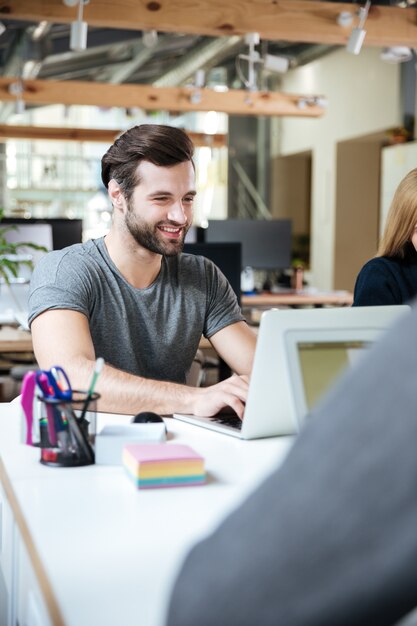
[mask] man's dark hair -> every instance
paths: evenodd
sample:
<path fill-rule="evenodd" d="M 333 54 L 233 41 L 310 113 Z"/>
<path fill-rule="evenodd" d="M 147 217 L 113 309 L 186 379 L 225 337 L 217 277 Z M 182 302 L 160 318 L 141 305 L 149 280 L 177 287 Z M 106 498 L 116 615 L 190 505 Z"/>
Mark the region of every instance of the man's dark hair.
<path fill-rule="evenodd" d="M 107 151 L 102 158 L 102 181 L 107 189 L 110 180 L 115 179 L 120 186 L 123 193 L 128 200 L 132 195 L 134 187 L 140 183 L 136 172 L 138 164 L 143 160 L 148 161 L 158 166 L 170 166 L 187 161 L 191 161 L 194 153 L 194 147 L 192 141 L 183 130 L 166 125 L 143 124 L 133 127 L 122 134 Z"/>

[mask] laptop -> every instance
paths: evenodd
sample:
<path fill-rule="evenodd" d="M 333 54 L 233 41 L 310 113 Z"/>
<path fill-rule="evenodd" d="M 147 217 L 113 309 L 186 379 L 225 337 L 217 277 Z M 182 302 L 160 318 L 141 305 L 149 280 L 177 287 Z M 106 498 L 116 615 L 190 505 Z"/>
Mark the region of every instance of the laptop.
<path fill-rule="evenodd" d="M 173 418 L 243 439 L 251 439 L 294 434 L 299 431 L 306 416 L 330 387 L 334 385 L 343 372 L 358 361 L 369 346 L 398 318 L 410 309 L 407 305 L 388 306 L 332 308 L 324 309 L 277 309 L 266 311 L 261 318 L 254 361 L 243 419 L 223 412 L 212 417 L 204 417 L 174 413 Z"/>

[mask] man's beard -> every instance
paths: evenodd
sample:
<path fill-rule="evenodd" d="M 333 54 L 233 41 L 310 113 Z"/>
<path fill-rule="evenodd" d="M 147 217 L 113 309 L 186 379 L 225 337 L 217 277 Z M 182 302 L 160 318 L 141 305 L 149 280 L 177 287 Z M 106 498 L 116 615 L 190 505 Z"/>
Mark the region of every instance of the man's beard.
<path fill-rule="evenodd" d="M 183 249 L 185 236 L 190 226 L 188 223 L 183 229 L 180 239 L 170 241 L 170 240 L 163 241 L 159 235 L 158 224 L 152 225 L 134 216 L 134 212 L 128 204 L 128 210 L 125 217 L 125 223 L 127 228 L 132 236 L 139 245 L 155 253 L 167 256 L 175 256 L 182 252 Z M 166 221 L 158 223 L 167 226 L 178 227 L 177 223 Z"/>

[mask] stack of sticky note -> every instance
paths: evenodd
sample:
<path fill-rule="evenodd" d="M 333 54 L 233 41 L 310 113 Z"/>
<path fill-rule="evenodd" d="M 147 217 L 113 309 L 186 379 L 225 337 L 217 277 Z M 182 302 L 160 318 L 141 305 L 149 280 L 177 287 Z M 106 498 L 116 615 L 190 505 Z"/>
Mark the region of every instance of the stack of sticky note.
<path fill-rule="evenodd" d="M 178 486 L 199 485 L 205 483 L 204 459 L 189 446 L 180 444 L 161 443 L 163 444 L 129 444 L 124 446 L 123 453 L 123 464 L 129 476 L 139 488 L 174 487 Z"/>

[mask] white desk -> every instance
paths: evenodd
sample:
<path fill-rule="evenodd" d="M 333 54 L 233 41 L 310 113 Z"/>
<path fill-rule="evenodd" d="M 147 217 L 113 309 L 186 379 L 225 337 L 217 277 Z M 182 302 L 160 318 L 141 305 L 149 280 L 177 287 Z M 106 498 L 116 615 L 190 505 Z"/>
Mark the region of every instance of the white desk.
<path fill-rule="evenodd" d="M 138 626 L 163 626 L 171 587 L 184 556 L 195 542 L 214 529 L 219 523 L 284 457 L 291 444 L 291 438 L 276 438 L 245 442 L 172 420 L 167 420 L 170 441 L 187 443 L 205 457 L 209 482 L 206 486 L 137 491 L 120 467 L 49 468 L 39 464 L 39 450 L 19 443 L 19 405 L 0 404 L 0 489 L 1 523 L 0 563 L 9 599 L 7 624 L 21 623 L 30 626 L 64 625 L 69 626 L 113 626 L 132 623 Z"/>

